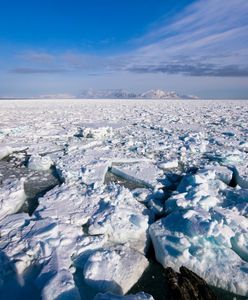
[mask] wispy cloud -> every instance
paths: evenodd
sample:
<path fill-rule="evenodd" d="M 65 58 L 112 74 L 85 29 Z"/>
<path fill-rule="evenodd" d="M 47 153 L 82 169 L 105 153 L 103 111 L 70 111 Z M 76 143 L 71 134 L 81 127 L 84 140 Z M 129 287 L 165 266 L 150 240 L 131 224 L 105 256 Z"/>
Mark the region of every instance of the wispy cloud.
<path fill-rule="evenodd" d="M 57 73 L 76 72 L 81 72 L 85 74 L 103 74 L 111 72 L 154 73 L 179 74 L 189 76 L 230 77 L 248 77 L 248 0 L 200 0 L 194 2 L 168 21 L 166 18 L 150 28 L 149 32 L 136 40 L 130 41 L 136 48 L 123 54 L 91 55 L 74 51 L 62 51 L 58 53 L 42 51 L 28 51 L 19 55 L 18 67 L 14 67 L 11 72 L 19 74 Z"/>
<path fill-rule="evenodd" d="M 173 21 L 169 24 L 165 21 L 155 26 L 151 32 L 141 38 L 137 42 L 143 45 L 133 53 L 133 58 L 128 69 L 135 72 L 165 72 L 169 74 L 173 74 L 177 73 L 186 75 L 201 76 L 247 76 L 248 62 L 248 0 L 232 0 L 228 1 L 214 0 L 200 0 L 187 7 L 184 11 L 175 17 Z M 191 61 L 195 62 L 193 65 Z"/>
<path fill-rule="evenodd" d="M 22 53 L 21 53 L 16 56 L 21 60 L 29 62 L 31 61 L 38 63 L 43 63 L 47 64 L 53 62 L 55 58 L 55 55 L 50 53 L 48 53 L 45 51 L 27 51 Z"/>
<path fill-rule="evenodd" d="M 11 73 L 22 74 L 46 74 L 61 73 L 65 73 L 70 71 L 66 69 L 54 69 L 50 68 L 46 69 L 32 68 L 15 68 L 10 70 Z"/>
<path fill-rule="evenodd" d="M 248 77 L 248 68 L 241 68 L 240 66 L 236 65 L 220 66 L 212 64 L 205 64 L 199 63 L 194 65 L 186 64 L 168 64 L 152 65 L 134 66 L 129 69 L 131 72 L 142 73 L 164 73 L 172 75 L 178 74 L 190 76 L 227 77 Z"/>

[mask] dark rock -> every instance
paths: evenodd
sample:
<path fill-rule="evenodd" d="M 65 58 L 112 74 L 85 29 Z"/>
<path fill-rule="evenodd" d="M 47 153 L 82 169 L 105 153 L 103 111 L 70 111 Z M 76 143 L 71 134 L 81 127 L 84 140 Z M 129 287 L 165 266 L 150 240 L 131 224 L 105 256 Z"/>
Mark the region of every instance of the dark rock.
<path fill-rule="evenodd" d="M 165 269 L 169 292 L 170 299 L 173 300 L 216 300 L 217 298 L 213 291 L 203 279 L 185 267 L 182 266 L 180 269 L 180 273 L 175 272 L 172 268 L 169 267 Z"/>

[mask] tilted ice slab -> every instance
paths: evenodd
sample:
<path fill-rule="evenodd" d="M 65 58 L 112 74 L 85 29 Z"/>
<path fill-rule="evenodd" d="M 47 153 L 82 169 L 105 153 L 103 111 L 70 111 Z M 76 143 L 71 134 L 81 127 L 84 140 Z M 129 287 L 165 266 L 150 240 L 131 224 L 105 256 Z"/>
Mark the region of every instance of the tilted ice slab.
<path fill-rule="evenodd" d="M 242 215 L 243 210 L 235 208 L 227 192 L 229 188 L 217 178 L 220 178 L 219 169 L 208 168 L 200 171 L 194 175 L 191 175 L 184 178 L 178 188 L 178 192 L 165 202 L 166 211 L 171 213 L 166 217 L 156 222 L 150 226 L 150 235 L 155 248 L 156 256 L 159 262 L 165 267 L 170 266 L 177 270 L 184 265 L 195 272 L 206 280 L 210 284 L 240 295 L 248 296 L 248 278 L 247 249 L 248 219 Z M 245 198 L 242 201 L 247 202 Z"/>
<path fill-rule="evenodd" d="M 147 250 L 148 242 L 148 232 L 149 222 L 152 216 L 143 204 L 139 203 L 133 196 L 129 190 L 117 185 L 113 185 L 108 188 L 109 195 L 102 199 L 99 203 L 99 210 L 92 214 L 89 222 L 88 234 L 95 235 L 103 234 L 108 237 L 109 241 L 116 243 L 128 243 L 133 248 L 139 251 L 143 252 Z"/>
<path fill-rule="evenodd" d="M 131 164 L 125 164 L 111 167 L 111 172 L 116 175 L 127 180 L 143 185 L 149 188 L 155 188 L 158 183 L 157 179 L 158 179 L 163 175 L 163 171 L 160 169 L 155 165 L 150 162 L 148 162 L 142 161 L 144 162 L 140 162 Z"/>
<path fill-rule="evenodd" d="M 229 245 L 232 249 L 234 251 L 244 260 L 248 262 L 248 221 L 247 217 L 243 216 L 238 209 L 231 209 L 233 208 L 228 209 L 220 207 L 215 207 L 213 213 L 215 218 L 222 221 L 222 222 L 228 226 L 230 235 L 226 235 L 226 238 L 230 239 L 230 245 Z"/>
<path fill-rule="evenodd" d="M 122 295 L 126 293 L 138 280 L 148 265 L 147 259 L 141 254 L 133 249 L 122 246 L 117 246 L 110 248 L 101 250 L 94 253 L 89 257 L 84 267 L 84 273 L 85 281 L 91 286 L 100 291 L 105 292 L 111 292 Z"/>
<path fill-rule="evenodd" d="M 16 213 L 22 206 L 25 201 L 26 197 L 24 189 L 24 178 L 20 180 L 14 179 L 15 180 L 8 179 L 3 181 L 0 187 L 0 219 L 1 219 L 10 214 Z"/>
<path fill-rule="evenodd" d="M 111 158 L 115 156 L 112 151 L 103 147 L 103 146 L 96 145 L 92 146 L 92 149 L 80 149 L 80 146 L 78 144 L 79 149 L 77 148 L 71 151 L 71 149 L 69 155 L 64 156 L 56 161 L 56 168 L 62 180 L 68 183 L 79 181 L 87 185 L 93 185 L 96 187 L 101 186 L 104 182 L 105 176 L 108 169 L 111 165 Z"/>
<path fill-rule="evenodd" d="M 154 298 L 150 295 L 147 294 L 143 292 L 140 292 L 140 293 L 133 295 L 132 294 L 124 296 L 120 296 L 109 293 L 103 294 L 101 293 L 97 294 L 94 300 L 154 300 Z"/>
<path fill-rule="evenodd" d="M 94 187 L 96 187 L 102 185 L 104 182 L 105 176 L 111 164 L 112 163 L 108 160 L 99 160 L 83 166 L 82 178 L 81 179 L 83 182 L 84 183 L 88 185 L 94 185 Z"/>

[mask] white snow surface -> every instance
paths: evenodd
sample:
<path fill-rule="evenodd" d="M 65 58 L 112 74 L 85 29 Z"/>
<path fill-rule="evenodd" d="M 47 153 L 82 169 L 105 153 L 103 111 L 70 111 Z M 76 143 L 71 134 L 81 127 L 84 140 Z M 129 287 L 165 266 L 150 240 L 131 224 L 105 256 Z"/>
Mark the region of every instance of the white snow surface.
<path fill-rule="evenodd" d="M 248 275 L 247 271 L 248 267 L 247 245 L 248 221 L 238 206 L 234 209 L 233 204 L 230 205 L 228 197 L 222 197 L 228 188 L 219 178 L 220 168 L 207 168 L 199 171 L 194 175 L 190 175 L 184 178 L 178 187 L 178 191 L 165 202 L 165 210 L 170 213 L 167 217 L 161 219 L 150 226 L 150 233 L 155 249 L 157 259 L 164 267 L 169 266 L 177 270 L 184 265 L 195 272 L 206 280 L 210 284 L 240 295 L 248 296 Z M 243 204 L 247 204 L 247 199 L 243 199 Z M 225 182 L 225 176 L 222 176 Z"/>
<path fill-rule="evenodd" d="M 53 162 L 49 156 L 45 156 L 43 157 L 37 154 L 36 155 L 32 155 L 29 159 L 28 164 L 28 168 L 34 170 L 38 170 L 42 171 L 50 169 L 53 164 Z"/>
<path fill-rule="evenodd" d="M 90 285 L 94 287 L 98 290 L 104 292 L 110 291 L 110 292 L 118 294 L 124 294 L 132 287 L 134 282 L 137 282 L 140 277 L 148 265 L 148 261 L 143 255 L 136 251 L 130 248 L 122 246 L 116 246 L 93 253 L 88 259 L 84 267 L 84 273 L 85 281 Z"/>
<path fill-rule="evenodd" d="M 8 155 L 15 156 L 18 151 L 24 149 L 27 153 L 27 167 L 40 171 L 47 170 L 53 165 L 62 182 L 39 198 L 39 205 L 31 216 L 20 211 L 25 199 L 25 178 L 18 179 L 12 176 L 6 178 L 0 173 L 0 299 L 22 299 L 24 295 L 32 295 L 33 299 L 125 299 L 129 300 L 154 299 L 147 294 L 125 295 L 138 280 L 147 266 L 147 250 L 151 239 L 155 250 L 157 259 L 164 267 L 171 266 L 177 271 L 182 264 L 200 275 L 210 284 L 239 295 L 248 296 L 248 186 L 247 151 L 248 101 L 237 101 L 119 100 L 32 100 L 0 101 L 0 162 L 8 163 Z M 106 180 L 108 171 L 114 176 Z M 159 219 L 154 222 L 154 213 Z"/>
<path fill-rule="evenodd" d="M 0 160 L 11 154 L 13 151 L 14 150 L 10 147 L 8 146 L 0 146 Z"/>
<path fill-rule="evenodd" d="M 21 207 L 25 201 L 26 197 L 24 189 L 24 179 L 18 180 L 14 179 L 10 180 L 8 179 L 3 181 L 1 186 L 0 193 L 0 220 L 6 216 L 10 214 L 16 213 Z"/>

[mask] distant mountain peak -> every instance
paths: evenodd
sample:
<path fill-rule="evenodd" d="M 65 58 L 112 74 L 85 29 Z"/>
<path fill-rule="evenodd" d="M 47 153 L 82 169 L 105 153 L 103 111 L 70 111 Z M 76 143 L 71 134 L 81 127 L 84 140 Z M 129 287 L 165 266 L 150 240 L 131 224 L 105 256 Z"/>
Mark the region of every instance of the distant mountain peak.
<path fill-rule="evenodd" d="M 158 89 L 156 90 L 148 90 L 148 91 L 141 94 L 141 98 L 148 99 L 181 99 L 181 98 L 176 92 L 172 91 L 170 91 L 170 92 Z"/>
<path fill-rule="evenodd" d="M 98 90 L 90 89 L 82 92 L 78 97 L 78 98 L 87 99 L 198 99 L 198 97 L 197 96 L 189 95 L 180 96 L 177 92 L 173 91 L 167 91 L 159 89 L 154 90 L 152 89 L 142 93 L 133 93 L 123 89 L 106 89 Z"/>

